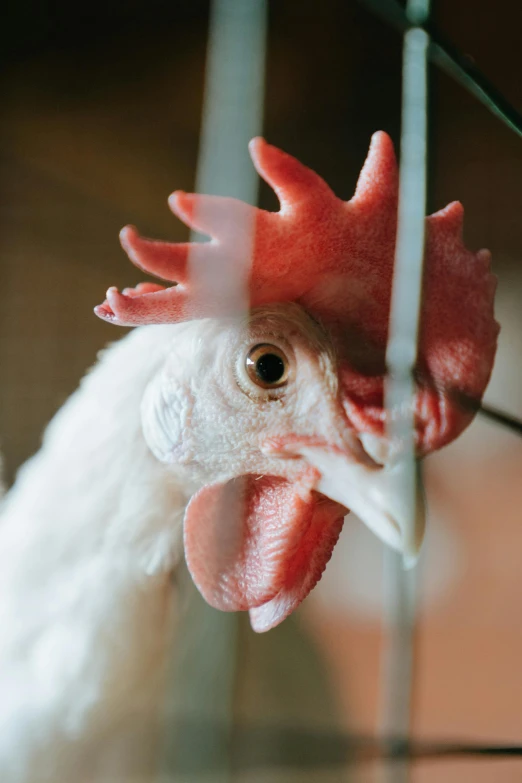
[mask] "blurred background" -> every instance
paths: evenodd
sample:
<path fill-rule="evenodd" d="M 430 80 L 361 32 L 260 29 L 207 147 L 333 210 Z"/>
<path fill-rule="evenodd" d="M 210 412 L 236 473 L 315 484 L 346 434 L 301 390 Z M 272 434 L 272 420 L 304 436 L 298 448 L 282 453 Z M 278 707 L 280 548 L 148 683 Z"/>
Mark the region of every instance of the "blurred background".
<path fill-rule="evenodd" d="M 193 189 L 199 142 L 209 7 L 199 0 L 119 0 L 82 2 L 19 0 L 4 9 L 0 48 L 2 109 L 0 120 L 0 434 L 7 483 L 11 482 L 19 465 L 38 448 L 43 426 L 73 390 L 101 347 L 123 334 L 91 314 L 109 284 L 132 285 L 138 280 L 117 241 L 119 228 L 134 222 L 146 236 L 183 241 L 188 231 L 169 213 L 165 199 L 174 188 Z M 522 440 L 499 426 L 478 419 L 457 443 L 428 459 L 425 471 L 431 523 L 421 562 L 421 606 L 416 645 L 414 737 L 522 744 Z M 343 763 L 328 745 L 331 732 L 375 734 L 378 711 L 383 595 L 381 546 L 355 519 L 349 519 L 323 580 L 295 616 L 267 635 L 255 636 L 241 620 L 233 695 L 235 725 L 269 727 L 284 745 L 283 726 L 310 732 L 308 747 L 294 741 L 292 764 L 279 768 L 273 745 L 263 757 L 262 737 L 250 733 L 233 753 L 234 781 L 373 781 L 378 770 L 369 762 Z M 383 129 L 399 141 L 402 38 L 355 0 L 270 1 L 264 135 L 318 171 L 342 198 L 350 198 L 373 131 Z M 522 141 L 450 79 L 433 68 L 430 73 L 430 212 L 457 198 L 466 206 L 465 239 L 470 248 L 490 247 L 499 281 L 497 315 L 502 327 L 498 357 L 486 401 L 522 418 Z M 475 63 L 515 106 L 522 107 L 522 75 L 519 55 L 522 6 L 517 0 L 436 0 L 433 10 L 435 24 Z M 417 761 L 413 781 L 519 781 L 522 775 L 522 760 Z M 275 196 L 262 188 L 261 206 L 276 208 Z"/>

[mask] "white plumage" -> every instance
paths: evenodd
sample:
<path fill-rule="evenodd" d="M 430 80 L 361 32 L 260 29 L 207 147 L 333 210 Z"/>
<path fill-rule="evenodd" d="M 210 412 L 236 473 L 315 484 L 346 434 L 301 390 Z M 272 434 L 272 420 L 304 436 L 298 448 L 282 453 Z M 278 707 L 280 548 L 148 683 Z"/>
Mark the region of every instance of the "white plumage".
<path fill-rule="evenodd" d="M 99 363 L 55 417 L 45 433 L 42 449 L 24 466 L 1 507 L 0 550 L 0 778 L 4 783 L 130 780 L 143 768 L 149 768 L 156 753 L 154 723 L 160 715 L 165 657 L 167 652 L 169 604 L 175 598 L 169 574 L 181 551 L 181 524 L 186 497 L 175 476 L 153 457 L 143 438 L 139 409 L 145 387 L 162 362 L 174 333 L 184 327 L 152 327 L 141 328 L 104 352 Z"/>
<path fill-rule="evenodd" d="M 46 429 L 41 450 L 23 467 L 0 509 L 0 779 L 5 783 L 85 783 L 154 780 L 166 684 L 165 667 L 171 649 L 174 588 L 172 574 L 182 555 L 182 520 L 188 500 L 201 487 L 252 472 L 297 479 L 303 471 L 303 459 L 283 459 L 262 449 L 265 440 L 290 433 L 305 437 L 319 431 L 341 442 L 335 425 L 336 383 L 333 353 L 326 334 L 295 304 L 258 310 L 249 320 L 201 320 L 178 325 L 141 327 L 108 349 Z M 284 346 L 292 361 L 292 383 L 277 400 L 238 375 L 252 345 L 269 341 Z"/>
<path fill-rule="evenodd" d="M 323 572 L 350 507 L 387 543 L 414 556 L 424 531 L 423 506 L 417 508 L 415 537 L 405 540 L 409 508 L 391 480 L 398 451 L 386 437 L 387 411 L 383 408 L 384 360 L 396 230 L 398 177 L 391 139 L 379 132 L 374 138 L 353 199 L 341 202 L 315 173 L 260 138 L 250 144 L 254 165 L 279 196 L 282 210 L 271 214 L 232 200 L 176 192 L 170 202 L 173 209 L 190 227 L 208 233 L 212 241 L 199 245 L 161 243 L 144 239 L 128 226 L 121 238 L 132 261 L 145 270 L 177 283 L 169 289 L 149 282 L 120 293 L 113 287 L 96 313 L 110 322 L 131 325 L 188 321 L 170 326 L 143 326 L 108 350 L 48 427 L 41 451 L 26 464 L 0 509 L 0 783 L 152 783 L 157 767 L 167 661 L 172 642 L 175 593 L 171 576 L 184 551 L 195 584 L 211 606 L 229 611 L 248 610 L 254 630 L 265 631 L 282 621 L 310 593 Z M 423 322 L 414 410 L 416 447 L 421 455 L 452 441 L 472 419 L 475 408 L 460 401 L 479 403 L 491 372 L 498 329 L 493 317 L 494 285 L 487 252 L 472 254 L 461 244 L 462 207 L 455 203 L 428 218 Z M 231 311 L 215 292 L 199 289 L 189 262 L 192 251 L 237 281 L 230 269 L 244 270 L 245 215 L 254 231 L 248 317 L 190 320 Z"/>

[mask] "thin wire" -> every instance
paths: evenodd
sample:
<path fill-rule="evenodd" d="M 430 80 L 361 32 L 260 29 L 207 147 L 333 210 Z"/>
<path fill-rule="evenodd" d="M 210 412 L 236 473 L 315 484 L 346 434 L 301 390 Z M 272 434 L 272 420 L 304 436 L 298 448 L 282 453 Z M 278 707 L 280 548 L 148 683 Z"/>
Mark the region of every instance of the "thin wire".
<path fill-rule="evenodd" d="M 477 399 L 460 391 L 445 386 L 439 383 L 434 378 L 427 378 L 417 367 L 414 371 L 415 380 L 424 385 L 431 385 L 440 393 L 451 399 L 454 404 L 458 406 L 464 411 L 475 413 L 483 417 L 488 419 L 498 425 L 508 429 L 515 434 L 522 435 L 522 421 L 514 416 L 484 403 Z"/>
<path fill-rule="evenodd" d="M 392 490 L 403 498 L 404 507 L 403 550 L 406 559 L 411 559 L 416 550 L 416 528 L 420 475 L 415 456 L 414 423 L 414 369 L 416 360 L 422 293 L 422 279 L 426 201 L 427 117 L 427 53 L 429 38 L 423 29 L 414 26 L 404 34 L 401 154 L 397 240 L 390 317 L 390 333 L 386 354 L 388 373 L 385 389 L 388 438 L 399 446 L 401 456 L 400 471 Z M 384 553 L 385 573 L 385 636 L 381 677 L 382 695 L 380 730 L 383 735 L 408 736 L 411 728 L 414 655 L 414 638 L 417 596 L 415 571 L 405 571 L 403 561 L 394 551 Z M 395 783 L 405 783 L 409 778 L 409 759 L 405 756 L 401 762 L 382 768 L 380 777 Z M 408 0 L 407 12 L 412 20 L 423 23 L 429 15 L 429 0 Z"/>
<path fill-rule="evenodd" d="M 201 138 L 195 189 L 200 193 L 227 195 L 252 203 L 257 202 L 258 178 L 248 155 L 248 141 L 262 130 L 267 10 L 267 0 L 213 0 L 210 19 Z M 230 745 L 232 733 L 237 637 L 237 614 L 219 612 L 207 605 L 199 595 L 186 572 L 179 576 L 183 583 L 180 590 L 185 602 L 176 635 L 177 656 L 173 664 L 168 711 L 185 719 L 190 718 L 209 728 L 204 737 L 186 736 L 167 737 L 164 770 L 168 779 L 177 779 L 181 771 L 197 776 L 203 770 L 213 770 L 213 783 L 225 783 L 231 779 Z M 220 264 L 208 265 L 204 244 L 202 254 L 197 244 L 190 255 L 191 277 L 199 276 L 198 291 L 240 312 L 248 309 L 247 283 L 250 266 L 250 248 L 253 226 L 243 226 L 237 237 L 245 239 L 243 269 L 227 267 L 227 259 L 220 259 Z M 199 205 L 197 218 L 204 223 Z M 193 234 L 193 240 L 202 238 Z"/>
<path fill-rule="evenodd" d="M 454 79 L 472 94 L 480 102 L 509 128 L 522 138 L 522 114 L 518 111 L 514 107 L 471 60 L 470 58 L 460 53 L 457 48 L 440 33 L 432 22 L 427 20 L 419 25 L 428 33 L 430 40 L 428 55 L 430 60 Z M 397 0 L 358 0 L 379 17 L 392 26 L 401 31 L 408 29 L 415 22 Z"/>
<path fill-rule="evenodd" d="M 486 418 L 520 436 L 522 436 L 522 421 L 499 410 L 483 404 L 478 411 L 480 415 Z"/>
<path fill-rule="evenodd" d="M 394 736 L 378 738 L 371 736 L 330 731 L 310 730 L 298 727 L 273 726 L 243 722 L 235 728 L 231 748 L 233 756 L 233 769 L 235 773 L 266 769 L 273 772 L 274 768 L 289 770 L 320 770 L 338 767 L 344 769 L 355 759 L 359 762 L 386 760 L 395 762 L 406 759 L 413 762 L 442 761 L 453 758 L 522 759 L 522 745 L 493 744 L 485 745 L 466 741 L 414 740 Z M 218 733 L 220 728 L 200 722 L 179 722 L 171 727 L 173 733 L 186 739 L 196 751 L 203 745 L 209 735 Z M 201 772 L 216 772 L 215 767 L 202 768 Z M 188 767 L 179 770 L 185 776 L 191 771 Z"/>

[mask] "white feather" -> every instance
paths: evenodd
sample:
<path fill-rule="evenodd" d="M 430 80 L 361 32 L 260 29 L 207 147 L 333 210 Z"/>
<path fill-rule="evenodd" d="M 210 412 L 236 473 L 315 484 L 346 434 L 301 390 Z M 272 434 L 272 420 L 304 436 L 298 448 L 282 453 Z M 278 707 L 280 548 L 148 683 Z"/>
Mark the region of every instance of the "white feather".
<path fill-rule="evenodd" d="M 303 470 L 300 460 L 280 460 L 265 451 L 266 438 L 321 433 L 335 439 L 337 387 L 334 359 L 328 339 L 315 323 L 296 305 L 279 305 L 254 312 L 249 320 L 203 320 L 172 326 L 140 327 L 108 350 L 47 428 L 41 450 L 21 470 L 16 483 L 0 507 L 0 783 L 112 783 L 154 780 L 165 688 L 165 673 L 173 627 L 175 592 L 171 575 L 182 554 L 181 523 L 189 497 L 202 485 L 250 473 L 294 478 Z M 237 377 L 253 344 L 270 341 L 286 349 L 294 372 L 283 397 L 274 400 Z"/>
<path fill-rule="evenodd" d="M 169 603 L 175 598 L 169 574 L 181 553 L 180 525 L 187 498 L 175 478 L 150 453 L 141 430 L 139 408 L 145 387 L 163 361 L 177 327 L 147 327 L 137 330 L 103 353 L 101 360 L 49 425 L 40 451 L 21 470 L 16 483 L 0 508 L 0 779 L 4 783 L 22 783 L 131 780 L 155 753 L 153 725 L 159 715 L 161 681 L 168 634 Z M 110 737 L 104 740 L 104 727 L 111 726 Z"/>

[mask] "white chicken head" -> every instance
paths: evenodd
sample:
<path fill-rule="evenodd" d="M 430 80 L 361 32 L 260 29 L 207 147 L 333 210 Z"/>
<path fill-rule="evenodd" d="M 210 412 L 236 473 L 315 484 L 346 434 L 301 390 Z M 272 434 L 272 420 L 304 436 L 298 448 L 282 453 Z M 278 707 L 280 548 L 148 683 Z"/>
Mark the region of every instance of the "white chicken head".
<path fill-rule="evenodd" d="M 349 202 L 340 201 L 316 174 L 288 155 L 257 138 L 250 148 L 258 172 L 273 186 L 281 201 L 281 211 L 272 214 L 231 199 L 174 193 L 170 206 L 187 224 L 212 236 L 208 244 L 172 244 L 144 240 L 131 226 L 122 231 L 122 243 L 135 264 L 177 284 L 169 288 L 147 283 L 120 293 L 113 288 L 95 312 L 107 321 L 127 325 L 184 321 L 161 373 L 151 381 L 142 404 L 143 430 L 154 456 L 181 471 L 192 495 L 186 511 L 184 532 L 186 559 L 196 585 L 210 605 L 226 610 L 249 610 L 253 628 L 261 632 L 278 624 L 302 601 L 320 578 L 350 508 L 389 545 L 402 549 L 402 512 L 400 499 L 388 491 L 393 449 L 386 439 L 386 412 L 383 405 L 384 361 L 393 268 L 397 204 L 397 170 L 391 142 L 384 132 L 375 136 L 355 194 Z M 489 271 L 489 253 L 469 253 L 461 241 L 462 207 L 455 203 L 427 219 L 426 271 L 415 412 L 417 449 L 420 455 L 451 441 L 471 420 L 491 373 L 498 329 L 493 317 L 494 280 Z M 247 315 L 231 312 L 231 303 L 203 295 L 189 262 L 191 248 L 207 254 L 210 263 L 244 268 L 245 224 L 252 232 L 248 289 L 251 309 Z M 424 517 L 418 514 L 417 546 L 422 540 Z"/>

